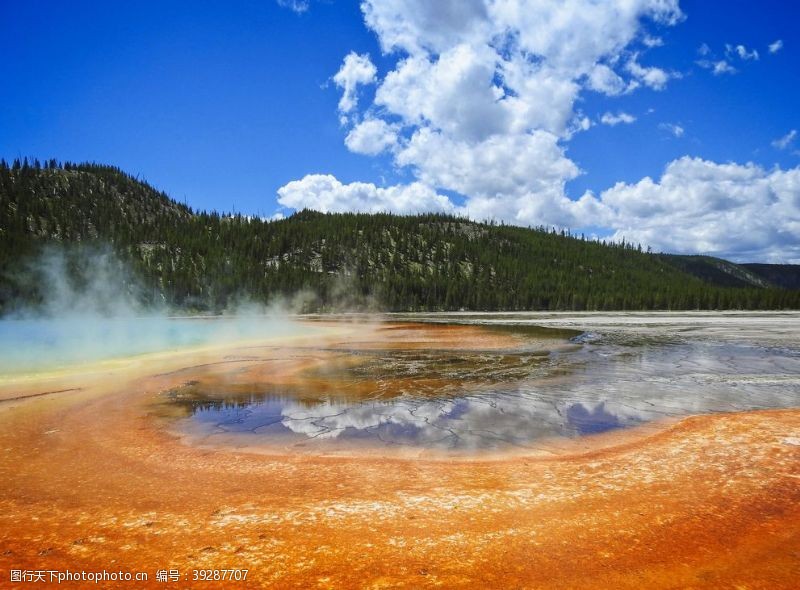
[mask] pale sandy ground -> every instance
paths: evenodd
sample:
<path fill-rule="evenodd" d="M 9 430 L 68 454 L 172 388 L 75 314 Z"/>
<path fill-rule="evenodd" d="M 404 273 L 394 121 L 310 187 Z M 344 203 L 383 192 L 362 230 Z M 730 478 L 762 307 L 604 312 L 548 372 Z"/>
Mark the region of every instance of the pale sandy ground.
<path fill-rule="evenodd" d="M 461 312 L 438 314 L 421 314 L 425 319 L 484 324 L 505 324 L 510 322 L 521 325 L 527 324 L 547 327 L 566 328 L 607 333 L 619 333 L 655 336 L 669 334 L 682 334 L 687 336 L 725 341 L 743 341 L 800 346 L 800 313 L 792 311 L 767 311 L 763 312 L 735 311 L 718 312 L 696 311 L 692 312 L 507 312 L 487 313 Z M 407 314 L 387 314 L 392 318 L 414 317 Z"/>
<path fill-rule="evenodd" d="M 0 587 L 9 587 L 10 569 L 148 571 L 150 583 L 105 584 L 101 587 L 168 587 L 155 581 L 155 570 L 174 567 L 190 579 L 193 568 L 249 568 L 248 584 L 183 582 L 170 587 L 365 588 L 796 588 L 800 575 L 800 413 L 797 409 L 699 416 L 623 433 L 603 435 L 563 445 L 561 454 L 436 460 L 370 454 L 334 457 L 223 451 L 187 445 L 169 433 L 149 409 L 162 391 L 194 379 L 232 379 L 292 383 L 309 365 L 324 366 L 327 354 L 297 361 L 296 349 L 306 346 L 386 346 L 504 347 L 505 337 L 473 327 L 384 327 L 357 323 L 330 326 L 330 335 L 284 342 L 151 355 L 48 375 L 14 376 L 0 386 L 0 475 Z M 614 318 L 560 316 L 536 322 L 599 329 Z M 764 332 L 763 322 L 778 322 L 773 331 L 798 325 L 796 315 L 744 320 L 743 329 Z M 666 316 L 650 321 L 697 326 L 697 321 Z M 708 317 L 706 330 L 719 329 L 719 321 Z"/>

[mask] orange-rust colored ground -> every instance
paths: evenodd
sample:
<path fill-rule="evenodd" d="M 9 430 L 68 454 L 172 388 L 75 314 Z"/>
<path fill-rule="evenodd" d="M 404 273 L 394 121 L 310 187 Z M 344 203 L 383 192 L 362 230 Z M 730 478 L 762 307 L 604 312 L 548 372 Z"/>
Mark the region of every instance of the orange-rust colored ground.
<path fill-rule="evenodd" d="M 337 457 L 241 453 L 192 447 L 169 435 L 150 406 L 160 391 L 198 377 L 209 379 L 235 369 L 249 378 L 291 382 L 302 368 L 326 362 L 325 354 L 296 361 L 291 348 L 310 344 L 299 339 L 282 348 L 250 346 L 245 350 L 208 350 L 189 354 L 153 355 L 131 364 L 106 364 L 81 373 L 8 380 L 0 390 L 0 450 L 0 587 L 46 587 L 45 583 L 10 585 L 10 569 L 145 571 L 150 583 L 101 584 L 101 588 L 429 588 L 800 588 L 800 411 L 790 410 L 692 417 L 643 432 L 583 439 L 554 457 L 540 455 L 446 460 L 368 455 Z M 352 326 L 335 329 L 330 345 L 342 342 L 413 347 L 436 341 L 448 347 L 507 346 L 509 338 L 472 328 L 398 326 L 392 330 Z M 158 583 L 155 570 L 177 568 L 184 575 L 201 568 L 249 568 L 248 583 Z M 68 583 L 59 587 L 96 587 Z"/>

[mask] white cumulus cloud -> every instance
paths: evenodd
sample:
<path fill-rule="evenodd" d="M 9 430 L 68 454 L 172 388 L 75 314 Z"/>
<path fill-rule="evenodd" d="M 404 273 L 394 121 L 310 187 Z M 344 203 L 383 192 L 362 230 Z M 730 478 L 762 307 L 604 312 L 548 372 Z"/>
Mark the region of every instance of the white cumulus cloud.
<path fill-rule="evenodd" d="M 376 33 L 384 51 L 397 53 L 401 58 L 396 67 L 380 80 L 374 104 L 390 115 L 399 116 L 405 125 L 444 133 L 456 140 L 484 141 L 489 135 L 526 134 L 540 129 L 564 138 L 574 132 L 574 105 L 583 87 L 614 96 L 645 85 L 662 90 L 672 75 L 658 67 L 641 65 L 627 47 L 640 41 L 645 47 L 659 44 L 655 37 L 643 33 L 643 22 L 649 20 L 665 25 L 674 24 L 683 17 L 676 0 L 616 0 L 600 3 L 589 0 L 531 2 L 522 0 L 365 0 L 362 5 L 367 25 Z"/>
<path fill-rule="evenodd" d="M 376 155 L 393 146 L 397 143 L 397 134 L 396 127 L 387 123 L 381 119 L 376 119 L 368 118 L 353 127 L 346 137 L 345 142 L 348 149 L 356 153 L 368 155 Z"/>
<path fill-rule="evenodd" d="M 655 90 L 663 90 L 671 77 L 676 77 L 678 74 L 671 74 L 661 68 L 655 67 L 645 67 L 638 63 L 638 56 L 636 54 L 627 64 L 626 68 L 637 80 L 643 83 L 647 86 Z"/>
<path fill-rule="evenodd" d="M 658 182 L 648 177 L 634 184 L 620 183 L 602 193 L 599 198 L 606 225 L 615 229 L 614 238 L 649 244 L 658 250 L 689 253 L 698 252 L 732 258 L 741 261 L 800 261 L 800 168 L 766 170 L 753 164 L 720 164 L 697 158 L 684 157 L 669 163 Z"/>
<path fill-rule="evenodd" d="M 723 60 L 712 63 L 712 70 L 715 75 L 719 75 L 727 73 L 732 74 L 738 72 L 735 68 Z"/>
<path fill-rule="evenodd" d="M 312 174 L 283 186 L 278 192 L 280 204 L 289 209 L 311 208 L 322 211 L 389 211 L 397 213 L 440 211 L 525 225 L 556 225 L 640 241 L 657 249 L 704 252 L 744 259 L 798 259 L 800 194 L 799 169 L 768 171 L 753 165 L 722 164 L 686 157 L 669 163 L 659 181 L 647 177 L 636 183 L 616 185 L 597 196 L 589 191 L 576 201 L 566 196 L 566 184 L 583 173 L 566 151 L 571 138 L 590 129 L 592 121 L 580 109 L 583 93 L 593 91 L 613 98 L 647 88 L 660 91 L 681 74 L 661 67 L 647 51 L 663 42 L 647 31 L 653 23 L 662 28 L 677 24 L 684 16 L 675 0 L 362 0 L 364 21 L 394 65 L 380 73 L 368 56 L 350 52 L 333 80 L 342 92 L 339 108 L 345 128 L 345 142 L 349 150 L 366 155 L 389 154 L 398 170 L 410 175 L 414 181 L 387 187 L 363 182 L 343 183 L 332 175 Z M 730 60 L 756 60 L 758 53 L 742 45 L 732 46 L 728 56 L 716 56 L 705 43 L 699 50 L 698 64 L 718 75 L 736 72 Z M 632 123 L 636 118 L 622 111 L 610 110 L 599 119 L 605 125 Z M 374 100 L 358 102 L 360 86 L 375 84 Z M 683 126 L 666 122 L 660 127 L 676 138 L 684 135 Z M 451 191 L 463 196 L 463 201 L 448 197 Z"/>
<path fill-rule="evenodd" d="M 313 174 L 287 184 L 278 190 L 278 201 L 282 206 L 296 210 L 311 209 L 323 212 L 341 212 L 354 211 L 374 213 L 387 212 L 406 214 L 427 211 L 455 212 L 456 208 L 447 197 L 438 194 L 432 189 L 419 183 L 382 188 L 371 183 L 359 182 L 344 184 L 331 175 Z"/>
<path fill-rule="evenodd" d="M 623 93 L 628 88 L 628 84 L 611 68 L 607 65 L 603 64 L 596 64 L 588 74 L 587 85 L 589 89 L 611 96 L 616 96 Z"/>
<path fill-rule="evenodd" d="M 565 154 L 555 135 L 545 131 L 537 131 L 527 134 L 493 135 L 478 143 L 453 138 L 444 133 L 424 128 L 415 133 L 405 148 L 398 153 L 397 160 L 400 165 L 413 167 L 422 182 L 432 186 L 445 187 L 470 197 L 505 196 L 513 197 L 523 194 L 546 193 L 553 190 L 561 191 L 566 180 L 574 178 L 579 174 L 579 169 Z"/>
<path fill-rule="evenodd" d="M 739 44 L 739 45 L 734 46 L 730 44 L 726 44 L 726 55 L 731 56 L 737 56 L 741 59 L 746 61 L 751 60 L 758 60 L 760 57 L 758 51 L 754 49 L 749 51 L 747 49 L 744 45 Z"/>
<path fill-rule="evenodd" d="M 615 114 L 607 112 L 602 115 L 600 122 L 606 125 L 613 126 L 621 123 L 630 124 L 636 121 L 636 117 L 625 112 L 620 112 Z"/>
<path fill-rule="evenodd" d="M 774 42 L 768 45 L 768 49 L 771 54 L 775 54 L 776 53 L 782 49 L 784 44 L 782 40 L 779 39 Z"/>
<path fill-rule="evenodd" d="M 339 110 L 345 113 L 352 111 L 357 105 L 357 90 L 359 85 L 371 83 L 375 81 L 377 72 L 368 55 L 361 55 L 351 52 L 346 56 L 340 69 L 333 77 L 333 82 L 343 90 L 339 105 Z"/>
<path fill-rule="evenodd" d="M 645 35 L 642 40 L 643 44 L 647 47 L 659 47 L 664 45 L 664 42 L 662 38 L 649 35 Z"/>
<path fill-rule="evenodd" d="M 716 76 L 724 74 L 733 74 L 737 73 L 737 69 L 731 65 L 725 60 L 713 60 L 703 59 L 696 62 L 702 68 L 710 70 Z"/>
<path fill-rule="evenodd" d="M 540 221 L 533 215 L 543 208 L 531 205 L 537 200 L 564 199 L 564 184 L 581 173 L 578 166 L 566 156 L 564 143 L 592 126 L 591 119 L 574 108 L 584 89 L 615 96 L 644 87 L 663 89 L 674 75 L 655 65 L 641 65 L 640 53 L 662 42 L 646 32 L 647 22 L 670 27 L 683 18 L 677 0 L 553 0 L 538 2 L 519 0 L 364 0 L 362 8 L 367 26 L 376 34 L 383 51 L 397 55 L 396 66 L 379 76 L 368 57 L 350 53 L 334 80 L 343 90 L 340 108 L 349 127 L 345 141 L 350 150 L 364 154 L 390 153 L 399 168 L 410 170 L 417 180 L 434 190 L 450 190 L 464 195 L 468 211 L 531 224 Z M 376 83 L 374 102 L 359 108 L 357 101 L 358 85 Z"/>
<path fill-rule="evenodd" d="M 736 60 L 743 61 L 756 61 L 760 59 L 760 55 L 756 49 L 748 50 L 746 46 L 742 45 L 725 44 L 724 49 L 724 56 L 717 56 L 707 44 L 703 43 L 698 49 L 698 53 L 702 58 L 694 62 L 699 66 L 712 72 L 716 77 L 725 74 L 734 74 L 738 72 L 737 68 L 731 63 Z"/>

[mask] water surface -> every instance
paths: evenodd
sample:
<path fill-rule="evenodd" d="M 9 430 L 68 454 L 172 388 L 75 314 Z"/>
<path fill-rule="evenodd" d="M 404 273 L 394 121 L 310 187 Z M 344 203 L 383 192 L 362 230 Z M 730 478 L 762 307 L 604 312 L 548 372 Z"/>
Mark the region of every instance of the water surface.
<path fill-rule="evenodd" d="M 53 369 L 137 355 L 252 339 L 272 338 L 297 334 L 301 329 L 298 324 L 279 317 L 266 316 L 210 317 L 168 317 L 155 315 L 140 317 L 104 317 L 78 316 L 56 318 L 0 319 L 0 375 Z M 305 333 L 311 333 L 312 329 L 304 325 Z"/>
<path fill-rule="evenodd" d="M 274 386 L 265 382 L 227 392 L 224 387 L 208 388 L 200 381 L 165 393 L 170 402 L 186 411 L 178 430 L 203 444 L 242 445 L 266 444 L 326 451 L 363 445 L 473 452 L 519 448 L 535 448 L 553 437 L 578 437 L 629 427 L 664 418 L 694 414 L 800 406 L 800 349 L 783 317 L 761 323 L 749 338 L 740 337 L 746 325 L 737 318 L 721 323 L 715 318 L 712 331 L 702 322 L 655 323 L 608 320 L 584 331 L 566 331 L 563 323 L 544 329 L 531 322 L 548 323 L 540 316 L 444 316 L 445 320 L 484 324 L 514 333 L 517 345 L 505 350 L 452 350 L 435 348 L 348 350 L 300 350 L 297 355 L 332 354 L 324 369 L 307 370 L 296 384 Z M 442 316 L 432 315 L 421 318 L 442 321 Z"/>

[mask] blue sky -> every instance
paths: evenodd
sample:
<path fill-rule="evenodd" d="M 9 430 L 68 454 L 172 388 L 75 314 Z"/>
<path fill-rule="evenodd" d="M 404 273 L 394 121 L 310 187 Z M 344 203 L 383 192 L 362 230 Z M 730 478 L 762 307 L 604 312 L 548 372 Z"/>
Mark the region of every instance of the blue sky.
<path fill-rule="evenodd" d="M 790 150 L 776 150 L 770 143 L 800 125 L 796 105 L 800 99 L 800 45 L 795 24 L 800 18 L 800 3 L 774 1 L 758 2 L 733 0 L 724 2 L 680 2 L 687 19 L 674 27 L 660 28 L 665 44 L 649 51 L 648 59 L 661 67 L 683 72 L 683 78 L 673 81 L 666 90 L 636 93 L 620 98 L 608 99 L 599 95 L 588 95 L 586 109 L 590 112 L 621 109 L 639 116 L 642 124 L 600 128 L 575 139 L 570 153 L 586 172 L 571 189 L 579 187 L 601 190 L 620 180 L 634 182 L 646 175 L 659 176 L 666 162 L 687 154 L 721 162 L 756 162 L 766 166 L 796 167 L 800 158 Z M 759 51 L 759 61 L 730 60 L 739 72 L 716 76 L 696 65 L 699 47 L 705 43 L 721 58 L 726 44 L 741 45 Z M 663 123 L 680 125 L 685 131 L 680 139 L 658 127 Z M 785 43 L 776 54 L 769 54 L 768 45 L 779 39 Z"/>
<path fill-rule="evenodd" d="M 612 47 L 577 49 L 592 33 L 579 18 L 587 12 L 587 0 L 565 1 L 574 16 L 553 43 L 577 47 L 567 58 L 550 46 L 534 56 L 523 40 L 539 26 L 535 20 L 520 24 L 476 0 L 454 2 L 454 9 L 428 14 L 416 0 L 345 1 L 262 2 L 61 2 L 1 3 L 0 50 L 4 56 L 4 82 L 0 88 L 0 155 L 97 161 L 117 165 L 199 209 L 215 209 L 267 216 L 305 206 L 326 210 L 451 210 L 477 218 L 496 217 L 512 223 L 567 226 L 605 237 L 634 239 L 663 250 L 703 252 L 741 259 L 800 261 L 799 141 L 790 134 L 800 127 L 796 107 L 800 102 L 800 47 L 796 31 L 800 6 L 791 2 L 681 2 L 666 16 L 646 0 L 628 22 L 611 14 L 605 30 L 618 26 L 621 42 Z M 501 86 L 507 98 L 526 98 L 526 115 L 513 115 L 523 123 L 493 122 L 478 82 L 456 87 L 460 95 L 436 95 L 441 73 L 425 70 L 399 85 L 387 83 L 407 60 L 434 67 L 464 47 L 477 51 L 460 56 L 465 81 L 482 72 L 487 42 L 502 56 L 495 37 L 479 37 L 465 23 L 515 28 L 508 37 L 533 62 L 554 75 L 532 70 Z M 356 106 L 344 111 L 339 103 L 345 84 L 333 81 L 347 55 L 363 56 L 376 73 L 354 83 Z M 345 138 L 369 120 L 392 133 L 380 151 L 371 144 L 345 145 Z M 599 91 L 586 82 L 588 67 L 603 63 L 618 74 L 625 90 Z M 446 164 L 460 159 L 487 172 L 478 178 Z M 572 94 L 539 92 L 549 84 L 562 89 L 578 85 Z M 602 124 L 603 114 L 625 118 L 631 122 Z M 484 159 L 489 146 L 499 146 L 496 157 Z M 417 143 L 428 132 L 436 142 Z M 780 39 L 782 46 L 773 53 L 768 47 Z M 473 104 L 476 113 L 457 114 Z M 740 223 L 760 217 L 758 226 Z"/>

